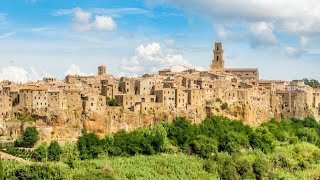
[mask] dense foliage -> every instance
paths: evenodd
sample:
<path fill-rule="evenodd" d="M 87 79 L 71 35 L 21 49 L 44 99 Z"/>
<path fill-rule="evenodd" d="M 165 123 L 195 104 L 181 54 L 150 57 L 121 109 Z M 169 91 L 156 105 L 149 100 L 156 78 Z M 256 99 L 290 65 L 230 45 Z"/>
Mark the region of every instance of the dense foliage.
<path fill-rule="evenodd" d="M 308 79 L 307 78 L 303 79 L 303 80 L 305 84 L 310 86 L 314 88 L 320 88 L 320 85 L 319 81 L 318 81 L 314 79 Z"/>
<path fill-rule="evenodd" d="M 17 139 L 15 143 L 15 146 L 20 147 L 29 147 L 29 148 L 34 146 L 35 144 L 39 139 L 39 133 L 35 126 L 31 126 L 33 127 L 27 127 L 24 132 L 22 136 Z"/>
<path fill-rule="evenodd" d="M 49 146 L 48 149 L 48 159 L 51 161 L 59 161 L 60 159 L 61 153 L 62 155 L 62 150 L 60 146 L 57 141 L 52 141 Z"/>
<path fill-rule="evenodd" d="M 78 179 L 82 176 L 86 179 L 147 179 L 151 177 L 156 177 L 163 179 L 181 178 L 186 179 L 229 179 L 320 179 L 320 124 L 312 118 L 307 118 L 303 120 L 293 119 L 285 119 L 280 122 L 272 120 L 257 127 L 251 127 L 239 121 L 232 121 L 224 117 L 213 117 L 205 119 L 201 124 L 193 124 L 185 118 L 177 118 L 171 123 L 165 122 L 146 128 L 141 128 L 131 132 L 122 131 L 100 138 L 95 134 L 84 130 L 76 145 L 68 144 L 61 149 L 57 142 L 51 142 L 49 149 L 44 145 L 39 146 L 33 153 L 33 159 L 39 161 L 47 160 L 64 162 L 58 167 L 49 165 L 16 167 L 8 172 L 12 177 L 29 177 L 46 178 L 52 175 L 69 179 Z M 194 163 L 192 166 L 193 170 L 190 169 L 189 163 Z M 28 172 L 32 170 L 38 173 L 32 174 Z"/>

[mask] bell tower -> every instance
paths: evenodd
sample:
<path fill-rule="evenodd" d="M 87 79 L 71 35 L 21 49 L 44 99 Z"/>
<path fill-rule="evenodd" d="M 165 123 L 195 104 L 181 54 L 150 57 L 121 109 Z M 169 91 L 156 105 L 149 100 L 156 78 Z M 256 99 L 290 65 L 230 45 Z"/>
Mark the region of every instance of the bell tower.
<path fill-rule="evenodd" d="M 98 75 L 105 75 L 106 73 L 106 66 L 102 65 L 101 64 L 98 68 Z"/>
<path fill-rule="evenodd" d="M 222 44 L 220 41 L 219 43 L 215 43 L 215 47 L 213 51 L 213 56 L 212 63 L 210 67 L 211 72 L 212 71 L 219 70 L 223 70 L 224 68 L 224 62 L 223 53 Z"/>

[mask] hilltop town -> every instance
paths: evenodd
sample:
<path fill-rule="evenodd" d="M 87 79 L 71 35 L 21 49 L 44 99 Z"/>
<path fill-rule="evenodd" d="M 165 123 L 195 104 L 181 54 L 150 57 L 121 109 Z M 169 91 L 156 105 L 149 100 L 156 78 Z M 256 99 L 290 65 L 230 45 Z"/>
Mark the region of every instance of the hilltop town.
<path fill-rule="evenodd" d="M 85 128 L 92 132 L 102 135 L 108 133 L 116 132 L 122 129 L 130 131 L 136 128 L 150 125 L 165 120 L 171 120 L 179 116 L 184 116 L 196 123 L 201 122 L 206 116 L 221 115 L 234 119 L 240 120 L 249 125 L 258 125 L 272 118 L 279 120 L 286 117 L 304 118 L 312 116 L 320 121 L 320 89 L 313 88 L 307 85 L 301 80 L 288 81 L 276 80 L 260 80 L 258 68 L 225 68 L 222 43 L 215 43 L 211 65 L 207 71 L 200 71 L 182 66 L 177 66 L 161 70 L 156 74 L 146 74 L 141 77 L 133 78 L 123 77 L 117 78 L 107 73 L 107 67 L 102 65 L 98 67 L 98 74 L 91 76 L 67 75 L 63 81 L 51 77 L 47 77 L 40 81 L 22 84 L 8 81 L 0 81 L 0 134 L 2 139 L 15 139 L 26 126 L 36 125 L 40 131 L 42 140 L 59 139 L 76 139 L 81 133 L 81 129 Z"/>

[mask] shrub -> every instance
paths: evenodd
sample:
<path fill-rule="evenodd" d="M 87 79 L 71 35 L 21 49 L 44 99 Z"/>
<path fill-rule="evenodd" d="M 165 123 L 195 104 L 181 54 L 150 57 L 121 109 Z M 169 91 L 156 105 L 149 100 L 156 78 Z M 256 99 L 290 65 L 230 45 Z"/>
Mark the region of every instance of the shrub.
<path fill-rule="evenodd" d="M 217 167 L 215 163 L 214 164 L 213 160 L 209 159 L 205 161 L 203 167 L 206 172 L 211 173 L 215 173 L 217 171 Z"/>
<path fill-rule="evenodd" d="M 69 142 L 66 142 L 62 149 L 61 160 L 67 164 L 72 168 L 73 167 L 73 163 L 76 159 L 77 161 L 79 157 L 79 152 L 76 145 L 73 144 Z"/>
<path fill-rule="evenodd" d="M 38 148 L 34 150 L 32 154 L 32 158 L 37 161 L 42 161 L 46 160 L 47 156 L 47 149 L 45 144 L 42 144 L 42 145 L 38 147 Z"/>
<path fill-rule="evenodd" d="M 228 104 L 226 103 L 222 103 L 221 106 L 220 106 L 222 110 L 228 109 Z"/>
<path fill-rule="evenodd" d="M 35 179 L 46 180 L 51 179 L 60 180 L 65 179 L 61 171 L 58 167 L 46 165 L 33 165 L 29 166 L 26 166 L 15 169 L 13 173 L 6 178 L 11 179 Z"/>
<path fill-rule="evenodd" d="M 60 146 L 57 141 L 52 141 L 49 146 L 48 149 L 48 159 L 51 161 L 59 161 L 60 159 L 61 153 L 62 155 L 62 150 Z"/>
<path fill-rule="evenodd" d="M 237 171 L 235 167 L 235 164 L 232 158 L 229 154 L 225 153 L 219 153 L 217 157 L 218 171 L 221 180 L 236 180 L 237 178 Z"/>
<path fill-rule="evenodd" d="M 257 180 L 260 180 L 265 178 L 266 177 L 267 177 L 269 170 L 269 164 L 268 160 L 262 157 L 257 157 L 254 162 L 253 165 L 253 172 L 255 173 L 256 177 Z"/>
<path fill-rule="evenodd" d="M 236 166 L 238 174 L 240 175 L 242 179 L 255 179 L 255 175 L 253 171 L 253 166 L 252 168 L 253 163 L 251 159 L 249 157 L 245 156 L 242 156 L 236 160 Z"/>
<path fill-rule="evenodd" d="M 316 145 L 318 140 L 318 136 L 319 136 L 314 128 L 310 128 L 304 127 L 306 128 L 299 129 L 297 133 L 297 136 L 303 141 L 305 141 Z"/>
<path fill-rule="evenodd" d="M 107 99 L 107 105 L 110 106 L 119 106 L 119 103 L 114 99 Z"/>
<path fill-rule="evenodd" d="M 202 136 L 198 136 L 193 142 L 191 142 L 190 146 L 193 153 L 198 155 L 203 158 L 207 158 L 205 159 L 212 157 L 217 154 L 218 151 L 217 142 L 215 139 L 206 137 L 207 136 L 200 135 Z"/>
<path fill-rule="evenodd" d="M 250 145 L 254 148 L 262 150 L 265 153 L 269 153 L 273 151 L 274 147 L 273 141 L 274 142 L 272 134 L 269 132 L 268 128 L 264 127 L 258 127 L 255 132 L 251 133 L 249 136 Z"/>
<path fill-rule="evenodd" d="M 181 147 L 185 147 L 185 145 L 189 144 L 194 138 L 196 134 L 196 126 L 191 124 L 187 119 L 183 117 L 184 118 L 176 118 L 173 122 L 169 129 L 168 136 L 168 138 L 172 139 L 174 143 L 180 146 Z"/>
<path fill-rule="evenodd" d="M 219 102 L 221 105 L 222 101 L 219 97 L 218 99 L 217 97 L 216 102 Z"/>
<path fill-rule="evenodd" d="M 112 171 L 108 170 L 89 170 L 84 173 L 80 173 L 73 176 L 73 179 L 76 180 L 80 180 L 78 179 L 85 180 L 115 180 L 117 179 Z"/>
<path fill-rule="evenodd" d="M 97 158 L 100 153 L 102 152 L 101 143 L 101 142 L 97 135 L 93 133 L 86 133 L 88 132 L 84 129 L 82 132 L 82 136 L 78 139 L 77 144 L 78 149 L 80 154 L 80 159 L 84 160 L 87 159 L 93 159 Z"/>
<path fill-rule="evenodd" d="M 241 147 L 246 146 L 247 143 L 248 145 L 248 138 L 239 133 L 233 132 L 232 131 L 225 134 L 224 134 L 222 138 L 219 141 L 219 150 L 221 151 L 225 151 L 231 154 L 232 153 L 239 152 L 241 148 Z"/>
<path fill-rule="evenodd" d="M 39 133 L 35 126 L 31 127 L 27 127 L 23 134 L 23 143 L 22 143 L 24 147 L 33 147 L 35 143 L 39 140 Z"/>

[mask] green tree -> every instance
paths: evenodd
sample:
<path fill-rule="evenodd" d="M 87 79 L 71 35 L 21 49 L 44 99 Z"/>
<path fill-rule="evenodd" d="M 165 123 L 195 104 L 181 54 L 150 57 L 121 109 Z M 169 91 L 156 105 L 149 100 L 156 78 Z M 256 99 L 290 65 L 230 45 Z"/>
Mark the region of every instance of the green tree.
<path fill-rule="evenodd" d="M 180 147 L 184 147 L 184 146 L 189 144 L 192 140 L 193 141 L 196 136 L 196 127 L 198 126 L 193 125 L 184 117 L 177 117 L 173 122 L 170 128 L 169 127 L 168 137 L 173 140 L 175 144 L 179 145 Z"/>
<path fill-rule="evenodd" d="M 23 134 L 23 146 L 26 147 L 33 147 L 35 144 L 39 139 L 39 133 L 36 127 L 34 126 L 30 127 L 27 127 Z"/>
<path fill-rule="evenodd" d="M 46 160 L 47 156 L 47 149 L 45 144 L 42 144 L 42 145 L 38 147 L 38 148 L 34 150 L 32 154 L 32 158 L 37 161 L 42 161 Z"/>
<path fill-rule="evenodd" d="M 305 141 L 316 145 L 318 140 L 318 138 L 319 136 L 314 128 L 310 128 L 304 127 L 306 128 L 299 129 L 297 133 L 297 136 L 303 141 Z"/>
<path fill-rule="evenodd" d="M 225 151 L 231 154 L 232 153 L 239 152 L 241 148 L 247 145 L 248 143 L 248 137 L 245 136 L 239 133 L 237 133 L 233 131 L 224 134 L 220 140 L 219 145 L 219 150 L 221 151 Z"/>
<path fill-rule="evenodd" d="M 257 180 L 259 180 L 263 179 L 268 175 L 269 169 L 269 161 L 265 158 L 261 157 L 257 157 L 254 162 L 253 165 L 253 172 L 255 173 L 256 177 Z"/>
<path fill-rule="evenodd" d="M 48 159 L 51 161 L 59 161 L 60 159 L 61 153 L 62 155 L 62 150 L 60 146 L 57 141 L 52 141 L 49 146 L 48 149 Z"/>
<path fill-rule="evenodd" d="M 98 157 L 98 156 L 102 151 L 101 141 L 97 135 L 93 133 L 89 133 L 84 129 L 82 132 L 82 136 L 78 139 L 77 144 L 78 149 L 80 154 L 80 159 L 84 160 L 89 159 L 94 159 Z"/>
<path fill-rule="evenodd" d="M 235 167 L 235 164 L 232 158 L 229 154 L 225 153 L 219 153 L 217 157 L 218 171 L 221 180 L 236 180 L 237 178 L 237 171 Z"/>
<path fill-rule="evenodd" d="M 207 136 L 200 135 L 192 142 L 191 142 L 190 146 L 193 153 L 198 155 L 203 158 L 208 159 L 206 158 L 214 157 L 217 153 L 218 151 L 217 142 L 215 139 L 206 137 Z"/>

